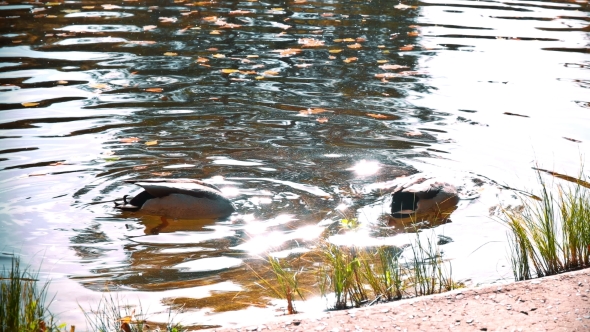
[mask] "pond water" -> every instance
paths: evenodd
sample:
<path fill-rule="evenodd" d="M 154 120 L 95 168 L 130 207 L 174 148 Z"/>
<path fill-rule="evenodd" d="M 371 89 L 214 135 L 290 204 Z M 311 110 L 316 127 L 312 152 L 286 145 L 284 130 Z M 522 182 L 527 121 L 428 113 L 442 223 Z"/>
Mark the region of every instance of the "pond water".
<path fill-rule="evenodd" d="M 52 279 L 50 290 L 56 294 L 53 309 L 67 324 L 85 325 L 78 306 L 95 306 L 104 291 L 118 291 L 130 302 L 139 301 L 153 312 L 165 312 L 168 305 L 185 302 L 184 325 L 211 326 L 251 323 L 276 314 L 255 275 L 265 253 L 303 250 L 312 246 L 328 223 L 354 215 L 375 229 L 385 205 L 386 190 L 371 190 L 404 175 L 425 172 L 457 185 L 478 176 L 490 180 L 478 199 L 461 202 L 450 223 L 433 229 L 454 238 L 444 249 L 458 279 L 471 279 L 474 284 L 510 280 L 505 228 L 488 213 L 505 193 L 491 181 L 522 189 L 535 188 L 534 165 L 575 176 L 590 150 L 590 18 L 588 1 L 427 1 L 402 3 L 380 0 L 338 1 L 152 1 L 76 1 L 22 2 L 9 0 L 0 3 L 0 235 L 1 263 L 6 264 L 14 252 L 39 269 L 43 279 Z M 159 217 L 116 212 L 111 201 L 139 190 L 121 180 L 145 177 L 196 177 L 221 187 L 238 209 L 236 215 L 223 221 L 173 221 L 156 236 L 149 231 L 160 223 Z"/>

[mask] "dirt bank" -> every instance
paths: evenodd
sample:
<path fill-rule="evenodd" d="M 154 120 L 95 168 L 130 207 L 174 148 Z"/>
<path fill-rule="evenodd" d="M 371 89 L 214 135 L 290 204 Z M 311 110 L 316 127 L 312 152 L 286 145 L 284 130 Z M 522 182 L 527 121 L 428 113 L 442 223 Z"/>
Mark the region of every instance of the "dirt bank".
<path fill-rule="evenodd" d="M 268 322 L 253 322 L 247 326 L 207 330 L 214 331 L 329 331 L 337 332 L 354 331 L 590 331 L 590 268 L 564 274 L 532 280 L 507 284 L 465 289 L 424 297 L 393 302 L 365 308 L 270 318 Z"/>

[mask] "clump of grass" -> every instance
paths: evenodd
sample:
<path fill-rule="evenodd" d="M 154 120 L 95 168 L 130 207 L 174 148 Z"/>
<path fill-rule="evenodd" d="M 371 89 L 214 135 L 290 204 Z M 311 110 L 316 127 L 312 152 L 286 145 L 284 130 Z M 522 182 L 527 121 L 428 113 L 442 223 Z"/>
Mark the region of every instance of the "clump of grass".
<path fill-rule="evenodd" d="M 113 297 L 113 293 L 108 293 L 108 296 L 103 296 L 95 309 L 90 306 L 90 312 L 85 311 L 82 307 L 80 307 L 84 313 L 87 324 L 91 331 L 100 332 L 121 331 L 126 332 L 134 332 L 153 331 L 156 327 L 159 331 L 161 327 L 154 323 L 147 322 L 147 313 L 144 313 L 141 303 L 138 306 L 138 311 L 131 305 L 122 303 L 118 296 Z M 181 332 L 186 330 L 180 324 L 174 323 L 169 310 L 168 322 L 163 327 L 165 332 Z"/>
<path fill-rule="evenodd" d="M 17 256 L 13 256 L 10 271 L 3 269 L 0 278 L 0 332 L 8 332 L 17 331 L 21 332 L 58 331 L 66 325 L 57 327 L 54 322 L 54 318 L 47 308 L 52 302 L 47 300 L 47 294 L 48 282 L 38 288 L 38 272 L 31 272 L 28 267 L 21 267 L 20 260 Z"/>
<path fill-rule="evenodd" d="M 361 262 L 364 278 L 371 288 L 376 296 L 376 299 L 383 299 L 390 301 L 401 299 L 405 287 L 403 279 L 404 273 L 404 269 L 399 259 L 402 250 L 395 247 L 381 246 L 371 250 L 365 250 Z"/>
<path fill-rule="evenodd" d="M 318 272 L 320 291 L 324 297 L 331 290 L 335 296 L 335 309 L 343 309 L 347 307 L 349 300 L 356 307 L 367 301 L 367 297 L 360 269 L 361 263 L 357 255 L 357 248 L 340 246 L 328 242 L 322 243 L 321 254 L 324 260 Z"/>
<path fill-rule="evenodd" d="M 320 292 L 325 298 L 328 293 L 333 293 L 335 298 L 334 309 L 343 309 L 351 306 L 358 307 L 366 303 L 373 296 L 373 302 L 381 299 L 389 301 L 401 299 L 403 295 L 418 296 L 427 295 L 451 290 L 461 286 L 452 279 L 452 271 L 442 259 L 442 255 L 436 244 L 430 240 L 425 243 L 421 242 L 419 234 L 417 234 L 416 241 L 408 246 L 410 251 L 408 257 L 402 261 L 402 254 L 404 249 L 388 246 L 358 248 L 353 246 L 339 246 L 328 242 L 322 245 L 322 254 L 324 259 L 318 271 Z"/>
<path fill-rule="evenodd" d="M 298 275 L 300 270 L 289 268 L 282 265 L 279 259 L 268 255 L 268 262 L 270 263 L 271 269 L 275 276 L 279 285 L 279 289 L 271 287 L 277 296 L 287 299 L 287 310 L 288 314 L 294 314 L 298 312 L 295 309 L 294 303 L 295 293 L 303 300 L 306 300 L 299 286 L 299 282 Z"/>
<path fill-rule="evenodd" d="M 504 218 L 509 228 L 509 240 L 511 251 L 511 261 L 514 276 L 516 280 L 523 280 L 555 274 L 590 266 L 590 190 L 586 187 L 581 174 L 573 185 L 567 186 L 560 185 L 556 187 L 556 193 L 552 192 L 537 170 L 538 179 L 541 186 L 541 194 L 538 200 L 527 197 L 522 200 L 523 204 L 521 209 L 515 210 L 504 210 Z"/>
<path fill-rule="evenodd" d="M 423 243 L 418 233 L 416 237 L 416 242 L 410 245 L 412 254 L 411 259 L 411 269 L 409 278 L 413 287 L 415 296 L 420 296 L 433 294 L 452 290 L 458 287 L 452 278 L 452 271 L 450 263 L 448 272 L 442 259 L 442 255 L 436 244 L 429 238 Z"/>

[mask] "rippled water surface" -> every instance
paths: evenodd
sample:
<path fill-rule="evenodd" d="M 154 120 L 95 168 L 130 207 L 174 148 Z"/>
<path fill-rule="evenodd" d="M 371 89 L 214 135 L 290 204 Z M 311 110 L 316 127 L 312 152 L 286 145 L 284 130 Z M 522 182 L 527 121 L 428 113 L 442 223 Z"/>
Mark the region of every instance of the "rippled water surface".
<path fill-rule="evenodd" d="M 260 255 L 310 249 L 329 222 L 356 215 L 367 222 L 371 239 L 384 236 L 378 215 L 386 210 L 385 191 L 373 190 L 398 177 L 424 171 L 458 185 L 478 175 L 515 188 L 534 187 L 533 164 L 575 176 L 590 150 L 590 19 L 588 1 L 435 1 L 399 3 L 392 1 L 122 1 L 106 3 L 100 1 L 0 2 L 0 247 L 4 264 L 12 251 L 21 254 L 29 264 L 40 265 L 43 277 L 52 279 L 51 290 L 57 292 L 54 308 L 62 320 L 84 326 L 78 306 L 95 303 L 104 290 L 119 291 L 132 302 L 138 299 L 156 312 L 185 302 L 188 314 L 181 316 L 186 325 L 213 326 L 257 321 L 259 316 L 269 318 L 269 294 L 261 289 L 253 271 L 263 271 Z M 173 221 L 156 236 L 149 231 L 160 224 L 159 217 L 116 212 L 111 201 L 139 190 L 121 181 L 138 177 L 197 177 L 222 187 L 239 211 L 228 220 Z M 506 231 L 487 211 L 499 201 L 492 185 L 477 200 L 462 201 L 451 222 L 435 229 L 455 239 L 444 248 L 458 278 L 488 283 L 512 277 L 506 259 Z"/>

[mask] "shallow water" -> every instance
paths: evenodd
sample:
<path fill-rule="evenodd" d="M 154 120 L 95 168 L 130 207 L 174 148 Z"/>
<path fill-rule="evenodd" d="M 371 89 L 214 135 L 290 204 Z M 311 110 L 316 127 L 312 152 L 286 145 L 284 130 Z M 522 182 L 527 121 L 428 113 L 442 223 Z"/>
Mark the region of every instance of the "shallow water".
<path fill-rule="evenodd" d="M 515 188 L 534 189 L 534 164 L 575 176 L 590 150 L 590 71 L 589 6 L 587 1 L 429 1 L 401 4 L 384 1 L 203 1 L 129 1 L 107 4 L 98 1 L 28 2 L 8 1 L 0 4 L 0 212 L 2 263 L 15 251 L 40 270 L 58 296 L 54 305 L 62 320 L 82 326 L 78 304 L 95 303 L 104 290 L 118 290 L 132 302 L 138 299 L 155 311 L 163 310 L 178 297 L 186 298 L 189 314 L 182 317 L 186 325 L 225 325 L 268 317 L 266 292 L 261 291 L 251 270 L 261 271 L 260 254 L 311 247 L 328 222 L 355 215 L 373 226 L 386 209 L 381 196 L 366 193 L 401 175 L 426 172 L 459 185 L 478 174 Z M 159 217 L 116 212 L 111 201 L 138 190 L 121 180 L 137 177 L 197 177 L 220 186 L 236 206 L 239 214 L 225 221 L 174 221 L 157 236 L 148 231 L 160 223 Z M 489 217 L 488 209 L 510 194 L 490 185 L 474 201 L 462 201 L 451 222 L 434 229 L 455 239 L 444 248 L 457 276 L 477 283 L 511 279 L 506 259 L 506 238 L 501 223 Z M 352 242 L 375 241 L 377 233 L 369 231 Z M 402 234 L 384 241 L 404 243 Z"/>

